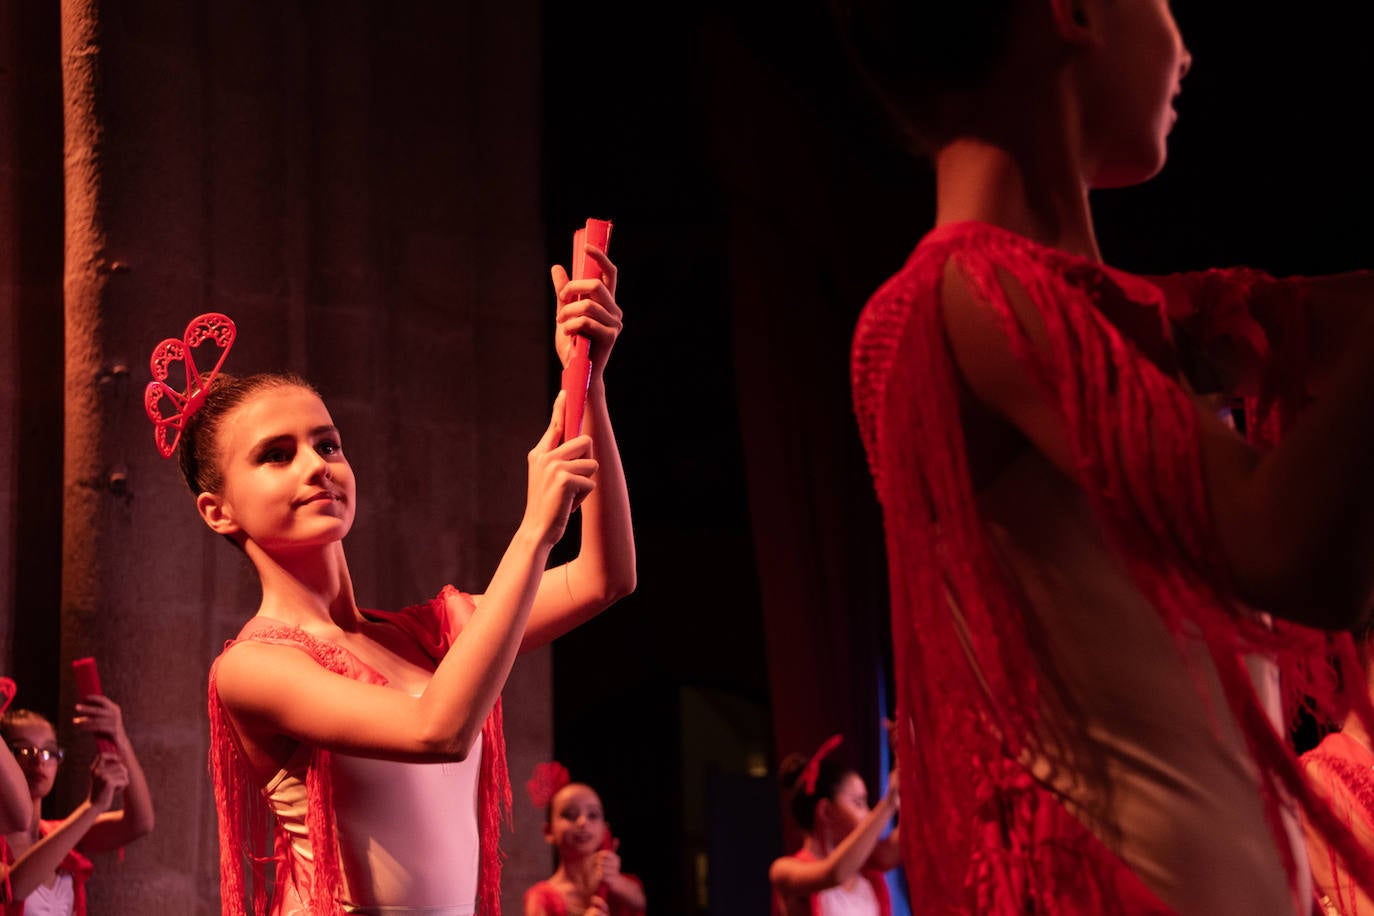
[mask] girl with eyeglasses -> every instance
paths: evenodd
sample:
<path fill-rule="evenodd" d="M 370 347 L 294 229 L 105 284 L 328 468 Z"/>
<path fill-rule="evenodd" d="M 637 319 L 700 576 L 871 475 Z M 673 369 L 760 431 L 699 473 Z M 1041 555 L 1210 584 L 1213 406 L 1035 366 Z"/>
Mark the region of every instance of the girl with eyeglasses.
<path fill-rule="evenodd" d="M 150 792 L 123 723 L 121 708 L 106 696 L 89 696 L 77 704 L 73 724 L 82 731 L 112 739 L 118 751 L 99 753 L 92 762 L 89 796 L 62 820 L 42 819 L 42 802 L 51 792 L 65 751 L 58 745 L 54 726 L 41 714 L 27 709 L 9 709 L 0 720 L 0 735 L 22 770 L 31 802 L 29 823 L 0 841 L 0 871 L 10 892 L 1 908 L 4 916 L 83 916 L 86 912 L 85 884 L 94 869 L 88 854 L 118 849 L 151 831 L 154 819 Z M 116 791 L 123 791 L 123 808 L 111 811 Z"/>

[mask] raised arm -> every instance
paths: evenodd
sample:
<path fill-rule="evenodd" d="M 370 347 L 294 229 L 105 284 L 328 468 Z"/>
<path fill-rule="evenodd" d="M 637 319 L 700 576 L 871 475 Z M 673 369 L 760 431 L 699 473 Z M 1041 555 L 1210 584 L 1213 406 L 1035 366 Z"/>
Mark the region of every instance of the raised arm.
<path fill-rule="evenodd" d="M 897 825 L 887 834 L 879 840 L 869 858 L 862 867 L 866 870 L 887 871 L 902 865 L 902 859 L 900 843 L 900 825 Z"/>
<path fill-rule="evenodd" d="M 636 554 L 627 487 L 607 404 L 604 370 L 622 326 L 622 313 L 615 299 L 617 268 L 598 247 L 588 245 L 586 251 L 601 267 L 604 279 L 570 281 L 560 265 L 551 269 L 557 304 L 556 347 L 563 362 L 570 358 L 572 336 L 585 334 L 591 342 L 592 369 L 584 419 L 584 431 L 590 435 L 598 465 L 595 491 L 582 503 L 580 553 L 566 564 L 548 571 L 540 584 L 521 651 L 541 646 L 594 616 L 634 590 L 636 583 Z"/>
<path fill-rule="evenodd" d="M 128 776 L 127 769 L 116 753 L 102 753 L 92 762 L 90 794 L 70 815 L 22 854 L 4 875 L 10 883 L 13 900 L 22 900 L 34 891 L 39 885 L 49 881 L 66 855 L 77 846 L 111 805 L 116 791 L 127 784 Z"/>
<path fill-rule="evenodd" d="M 555 402 L 552 421 L 540 442 L 529 452 L 529 491 L 526 512 L 485 593 L 480 608 L 471 616 L 437 667 L 424 693 L 416 699 L 394 689 L 360 682 L 328 672 L 297 648 L 245 640 L 226 650 L 216 665 L 215 684 L 221 700 L 238 727 L 256 735 L 278 735 L 336 750 L 399 759 L 461 759 L 466 756 L 503 687 L 521 641 L 550 550 L 562 536 L 571 510 L 592 491 L 597 462 L 590 456 L 590 439 L 583 435 L 556 446 L 561 433 L 562 395 Z"/>
<path fill-rule="evenodd" d="M 1349 342 L 1329 375 L 1326 396 L 1312 405 L 1276 449 L 1261 455 L 1210 411 L 1197 407 L 1203 482 L 1215 533 L 1239 597 L 1250 605 L 1305 624 L 1335 629 L 1353 627 L 1365 614 L 1374 582 L 1374 477 L 1367 472 L 1374 460 L 1374 425 L 1362 421 L 1374 394 L 1374 311 L 1349 327 Z M 1041 453 L 1071 477 L 1076 473 L 1071 447 L 1056 406 L 1014 352 L 995 308 L 975 297 L 959 271 L 952 266 L 945 273 L 943 318 L 956 363 L 979 403 L 1021 432 Z M 1045 356 L 1049 349 L 1044 323 L 1022 289 L 1009 281 L 1005 289 L 1013 309 L 1032 346 Z M 1160 341 L 1130 338 L 1168 371 L 1168 355 L 1159 353 Z"/>
<path fill-rule="evenodd" d="M 7 744 L 0 742 L 0 834 L 20 831 L 27 828 L 33 813 L 33 803 L 30 797 L 27 783 L 23 773 Z"/>
<path fill-rule="evenodd" d="M 91 696 L 76 705 L 75 725 L 84 731 L 111 738 L 126 769 L 128 780 L 123 792 L 123 803 L 119 810 L 107 811 L 99 815 L 79 844 L 83 852 L 99 852 L 119 848 L 151 832 L 154 825 L 154 813 L 151 795 L 145 776 L 125 728 L 120 707 L 106 696 Z"/>
<path fill-rule="evenodd" d="M 888 790 L 863 820 L 822 860 L 804 861 L 791 856 L 785 856 L 775 860 L 768 874 L 773 887 L 786 898 L 813 894 L 843 884 L 865 867 L 880 842 L 882 833 L 898 809 L 898 784 L 896 769 L 889 775 Z"/>

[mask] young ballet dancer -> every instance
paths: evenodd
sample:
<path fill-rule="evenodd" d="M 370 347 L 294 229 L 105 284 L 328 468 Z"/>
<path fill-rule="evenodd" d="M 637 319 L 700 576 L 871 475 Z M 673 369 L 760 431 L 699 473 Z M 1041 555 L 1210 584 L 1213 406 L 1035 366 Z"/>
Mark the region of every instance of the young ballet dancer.
<path fill-rule="evenodd" d="M 935 171 L 936 221 L 903 266 L 872 295 L 855 329 L 851 365 L 854 403 L 885 525 L 898 701 L 905 863 L 913 897 L 926 912 L 1307 915 L 1314 899 L 1298 815 L 1301 810 L 1365 885 L 1374 881 L 1374 863 L 1305 780 L 1287 735 L 1299 699 L 1329 709 L 1338 693 L 1329 662 L 1350 673 L 1350 634 L 1370 606 L 1374 428 L 1357 418 L 1374 397 L 1374 287 L 1364 271 L 1302 280 L 1238 268 L 1150 279 L 1107 266 L 1096 240 L 1090 192 L 1146 182 L 1164 166 L 1176 97 L 1192 62 L 1166 0 L 994 0 L 933 4 L 877 0 L 836 0 L 841 32 L 860 74 Z M 1221 408 L 1244 399 L 1243 438 Z"/>
<path fill-rule="evenodd" d="M 836 753 L 843 740 L 837 735 L 824 742 L 811 757 L 797 752 L 785 759 L 779 770 L 779 778 L 790 799 L 790 810 L 805 838 L 799 851 L 776 859 L 769 868 L 773 916 L 824 916 L 843 913 L 847 916 L 890 916 L 893 909 L 884 873 L 901 865 L 899 826 L 884 836 L 883 832 L 896 816 L 899 803 L 897 770 L 891 772 L 886 793 L 870 808 L 865 780 Z"/>
<path fill-rule="evenodd" d="M 590 785 L 571 782 L 569 771 L 556 761 L 538 764 L 526 787 L 533 805 L 545 811 L 544 837 L 557 854 L 557 866 L 551 877 L 530 887 L 524 895 L 524 916 L 576 916 L 583 913 L 604 916 L 644 916 L 647 899 L 639 877 L 620 871 L 619 841 L 612 836 L 601 799 Z"/>
<path fill-rule="evenodd" d="M 341 434 L 316 390 L 297 377 L 279 374 L 203 377 L 188 361 L 189 397 L 159 387 L 168 365 L 202 343 L 218 348 L 220 364 L 236 330 L 218 314 L 197 318 L 182 341 L 166 340 L 155 353 L 149 408 L 163 454 L 175 450 L 201 517 L 210 530 L 229 539 L 253 564 L 263 589 L 260 607 L 211 668 L 209 688 L 212 758 L 220 832 L 223 912 L 233 914 L 422 912 L 447 916 L 499 912 L 499 806 L 509 805 L 498 697 L 518 651 L 541 645 L 601 611 L 635 587 L 635 554 L 627 492 L 607 408 L 603 370 L 621 328 L 614 266 L 601 249 L 587 246 L 605 279 L 569 281 L 563 267 L 554 267 L 557 352 L 566 363 L 576 334 L 590 338 L 592 362 L 583 433 L 563 441 L 561 393 L 546 431 L 528 454 L 528 497 L 523 517 L 493 576 L 481 595 L 446 587 L 430 600 L 396 612 L 364 609 L 355 598 L 343 545 L 357 509 L 357 492 Z M 583 513 L 579 554 L 564 566 L 546 571 L 548 556 L 577 508 Z M 245 875 L 245 862 L 270 853 L 274 873 Z M 252 836 L 265 805 L 274 837 Z M 181 409 L 169 415 L 156 401 L 165 396 Z"/>
<path fill-rule="evenodd" d="M 155 822 L 150 790 L 125 728 L 121 708 L 106 696 L 89 696 L 77 703 L 74 723 L 78 729 L 112 740 L 115 750 L 100 751 L 92 762 L 88 798 L 61 820 L 43 820 L 41 806 L 53 789 L 58 768 L 65 755 L 51 723 L 39 713 L 22 708 L 8 709 L 0 719 L 0 734 L 22 768 L 30 798 L 28 823 L 5 836 L 1 870 L 11 894 L 1 910 L 5 916 L 86 916 L 86 884 L 94 869 L 89 854 L 119 849 L 152 831 Z M 110 811 L 117 792 L 123 790 L 122 808 Z"/>

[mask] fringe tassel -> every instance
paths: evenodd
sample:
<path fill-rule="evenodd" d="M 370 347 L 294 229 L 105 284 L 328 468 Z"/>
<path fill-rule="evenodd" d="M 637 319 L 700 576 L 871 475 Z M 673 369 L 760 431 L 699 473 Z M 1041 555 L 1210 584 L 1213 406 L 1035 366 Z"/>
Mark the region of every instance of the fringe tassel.
<path fill-rule="evenodd" d="M 502 868 L 505 856 L 499 845 L 502 822 L 509 826 L 511 822 L 512 795 L 507 768 L 503 721 L 502 703 L 499 698 L 483 727 L 483 747 L 479 773 L 479 829 L 481 841 L 478 906 L 479 916 L 501 916 L 500 887 Z"/>

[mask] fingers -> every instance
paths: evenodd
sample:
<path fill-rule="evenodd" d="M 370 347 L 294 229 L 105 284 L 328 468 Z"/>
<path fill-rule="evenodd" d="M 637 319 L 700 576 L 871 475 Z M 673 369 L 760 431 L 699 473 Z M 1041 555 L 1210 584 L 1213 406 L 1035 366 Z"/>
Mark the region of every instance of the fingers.
<path fill-rule="evenodd" d="M 595 484 L 592 478 L 595 468 L 595 461 L 591 462 L 592 470 L 585 473 L 580 472 L 576 468 L 570 467 L 571 472 L 567 477 L 564 489 L 571 499 L 568 509 L 569 513 L 576 510 L 581 504 L 595 489 Z"/>
<path fill-rule="evenodd" d="M 128 786 L 129 777 L 127 768 L 116 754 L 108 753 L 101 753 L 92 761 L 91 774 L 90 801 L 100 810 L 107 810 L 113 801 L 114 793 Z"/>
<path fill-rule="evenodd" d="M 117 754 L 106 752 L 97 755 L 91 764 L 93 778 L 115 788 L 122 788 L 128 785 L 129 778 L 128 771 L 126 766 Z"/>
<path fill-rule="evenodd" d="M 564 407 L 566 399 L 566 392 L 560 390 L 554 401 L 549 425 L 537 446 L 538 451 L 547 452 L 553 449 L 561 440 L 564 426 Z"/>
<path fill-rule="evenodd" d="M 90 695 L 79 700 L 74 705 L 74 710 L 78 717 L 112 725 L 120 720 L 121 712 L 120 707 L 107 697 L 100 695 Z"/>
<path fill-rule="evenodd" d="M 566 395 L 561 391 L 555 402 L 549 426 L 541 440 L 528 454 L 529 476 L 525 523 L 534 527 L 539 537 L 553 543 L 562 537 L 569 517 L 595 488 L 594 476 L 599 466 L 595 458 L 591 457 L 592 441 L 589 435 L 579 435 L 559 445 L 564 425 L 563 415 Z"/>
<path fill-rule="evenodd" d="M 564 336 L 584 335 L 595 343 L 603 343 L 618 336 L 623 329 L 623 318 L 620 309 L 612 301 L 609 305 L 590 298 L 583 298 L 561 306 L 557 315 L 558 332 Z"/>
<path fill-rule="evenodd" d="M 581 434 L 561 443 L 565 421 L 566 391 L 560 390 L 554 401 L 549 424 L 536 446 L 527 454 L 532 465 L 547 460 L 567 462 L 573 473 L 588 477 L 596 472 L 596 460 L 591 457 L 592 439 L 588 434 Z"/>
<path fill-rule="evenodd" d="M 618 268 L 603 249 L 593 244 L 588 243 L 584 247 L 585 254 L 593 259 L 601 269 L 602 281 L 609 291 L 613 294 L 616 288 L 616 283 L 618 275 Z"/>
<path fill-rule="evenodd" d="M 115 721 L 119 719 L 121 712 L 118 706 L 106 697 L 99 695 L 92 695 L 81 700 L 74 704 L 74 711 L 82 717 L 99 719 L 105 721 Z"/>
<path fill-rule="evenodd" d="M 561 290 L 557 298 L 557 317 L 562 318 L 565 312 L 572 308 L 593 309 L 597 307 L 618 318 L 621 312 L 613 293 L 599 280 L 589 279 L 569 281 Z"/>
<path fill-rule="evenodd" d="M 93 697 L 88 701 L 75 703 L 75 715 L 72 720 L 73 725 L 80 730 L 98 735 L 115 736 L 123 731 L 122 720 L 118 707 L 111 704 L 98 704 L 93 701 L 99 698 Z"/>
<path fill-rule="evenodd" d="M 602 852 L 597 862 L 597 866 L 600 880 L 607 880 L 619 876 L 620 872 L 620 858 L 613 852 L 608 850 Z"/>
<path fill-rule="evenodd" d="M 560 390 L 554 400 L 549 425 L 530 455 L 545 453 L 559 459 L 579 459 L 590 453 L 592 441 L 590 435 L 584 434 L 572 438 L 561 444 L 565 419 L 566 391 Z M 595 467 L 579 467 L 576 472 L 590 474 L 595 472 Z M 585 460 L 595 463 L 594 459 L 586 458 Z"/>
<path fill-rule="evenodd" d="M 556 294 L 563 302 L 591 294 L 591 290 L 598 284 L 603 285 L 612 296 L 616 288 L 618 276 L 618 268 L 603 249 L 589 243 L 584 246 L 584 251 L 597 265 L 601 274 L 600 278 L 580 279 L 573 279 L 561 265 L 552 265 L 551 276 Z M 578 284 L 570 290 L 565 289 L 569 283 Z"/>
<path fill-rule="evenodd" d="M 615 306 L 614 291 L 616 287 L 617 270 L 612 262 L 599 249 L 589 245 L 586 250 L 595 257 L 601 268 L 601 276 L 578 279 L 570 278 L 562 267 L 555 265 L 551 270 L 557 301 L 561 304 L 566 304 L 580 300 L 591 299 L 611 308 Z"/>
<path fill-rule="evenodd" d="M 598 895 L 593 895 L 588 902 L 586 913 L 595 913 L 601 916 L 609 916 L 609 908 L 607 903 L 603 898 Z"/>
<path fill-rule="evenodd" d="M 569 281 L 570 277 L 564 268 L 560 265 L 553 265 L 551 268 L 551 278 L 557 302 L 564 287 Z"/>

